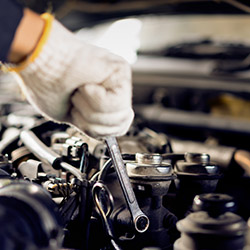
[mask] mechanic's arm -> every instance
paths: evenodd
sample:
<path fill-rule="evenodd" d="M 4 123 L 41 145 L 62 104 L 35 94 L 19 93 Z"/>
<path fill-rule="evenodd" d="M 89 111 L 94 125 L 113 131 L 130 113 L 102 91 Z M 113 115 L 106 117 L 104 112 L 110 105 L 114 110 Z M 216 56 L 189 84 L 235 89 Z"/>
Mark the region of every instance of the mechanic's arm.
<path fill-rule="evenodd" d="M 125 134 L 132 122 L 134 114 L 132 108 L 132 100 L 131 71 L 128 63 L 118 56 L 112 54 L 106 50 L 80 41 L 75 35 L 64 27 L 49 14 L 45 14 L 40 17 L 31 11 L 26 10 L 18 26 L 7 57 L 12 62 L 18 62 L 12 70 L 17 71 L 23 80 L 21 86 L 29 102 L 41 112 L 44 116 L 57 121 L 66 122 L 74 125 L 80 130 L 93 137 L 99 138 L 109 135 L 119 136 Z M 34 32 L 33 23 L 37 27 Z M 32 35 L 31 38 L 26 32 Z"/>
<path fill-rule="evenodd" d="M 7 60 L 10 62 L 14 63 L 18 63 L 26 59 L 35 49 L 42 35 L 44 27 L 45 22 L 44 21 L 39 15 L 32 11 L 26 8 L 23 11 L 23 16 L 15 32 L 15 34 L 8 53 L 7 54 Z"/>

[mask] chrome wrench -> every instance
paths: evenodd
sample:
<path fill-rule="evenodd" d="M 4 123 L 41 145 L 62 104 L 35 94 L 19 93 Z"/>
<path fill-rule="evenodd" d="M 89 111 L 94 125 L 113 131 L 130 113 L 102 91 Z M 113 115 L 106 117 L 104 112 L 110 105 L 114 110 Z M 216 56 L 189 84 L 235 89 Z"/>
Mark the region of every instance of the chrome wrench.
<path fill-rule="evenodd" d="M 131 214 L 136 231 L 142 233 L 146 231 L 148 229 L 149 225 L 149 219 L 140 209 L 135 196 L 133 189 L 126 171 L 125 167 L 119 147 L 117 141 L 115 137 L 110 136 L 105 138 L 105 141 L 114 166 L 116 172 L 118 177 L 119 182 L 121 186 L 126 201 Z"/>

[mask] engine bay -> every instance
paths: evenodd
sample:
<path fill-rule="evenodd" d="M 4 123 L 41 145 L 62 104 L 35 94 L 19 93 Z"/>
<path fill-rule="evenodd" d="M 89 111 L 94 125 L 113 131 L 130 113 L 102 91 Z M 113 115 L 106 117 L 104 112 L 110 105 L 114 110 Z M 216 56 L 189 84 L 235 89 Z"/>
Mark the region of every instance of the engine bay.
<path fill-rule="evenodd" d="M 175 119 L 172 124 L 170 113 L 163 117 L 170 117 L 166 120 L 161 120 L 156 107 L 160 108 L 159 103 L 135 103 L 136 118 L 128 133 L 124 136 L 117 138 L 124 165 L 138 205 L 149 220 L 148 226 L 143 220 L 136 227 L 122 187 L 105 142 L 90 138 L 70 126 L 46 120 L 28 104 L 10 91 L 11 84 L 2 84 L 1 123 L 0 203 L 3 211 L 0 219 L 9 226 L 1 230 L 1 249 L 17 249 L 12 247 L 19 245 L 23 249 L 196 249 L 242 249 L 247 246 L 247 222 L 250 215 L 249 190 L 249 164 L 250 154 L 247 147 L 247 135 L 243 142 L 238 133 L 238 140 L 225 140 L 229 134 L 237 134 L 238 130 L 234 131 L 208 127 L 200 129 L 191 118 Z M 134 86 L 134 91 L 141 91 L 139 82 Z M 185 126 L 184 119 L 188 120 L 194 126 Z M 157 89 L 154 84 L 154 92 L 166 93 Z M 147 109 L 154 107 L 152 113 Z M 144 88 L 143 96 L 148 92 Z M 135 74 L 135 81 L 139 79 Z M 202 141 L 206 134 L 206 141 Z"/>
<path fill-rule="evenodd" d="M 17 84 L 20 79 L 15 75 L 0 74 L 0 223 L 0 249 L 43 250 L 240 250 L 250 250 L 249 222 L 250 214 L 250 99 L 249 74 L 250 66 L 249 55 L 250 51 L 249 10 L 248 1 L 167 1 L 73 1 L 24 1 L 40 12 L 44 11 L 44 5 L 56 8 L 56 14 L 60 21 L 78 35 L 80 39 L 90 41 L 99 46 L 101 41 L 111 49 L 125 49 L 125 54 L 132 56 L 133 104 L 135 118 L 127 134 L 118 138 L 115 154 L 108 146 L 107 142 L 91 138 L 68 125 L 48 120 L 28 104 Z"/>

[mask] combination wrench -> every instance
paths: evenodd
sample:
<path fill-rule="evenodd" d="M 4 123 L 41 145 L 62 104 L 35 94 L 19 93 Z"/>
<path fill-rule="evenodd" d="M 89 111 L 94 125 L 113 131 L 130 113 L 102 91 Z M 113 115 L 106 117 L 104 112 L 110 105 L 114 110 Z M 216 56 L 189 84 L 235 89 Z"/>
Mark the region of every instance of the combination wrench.
<path fill-rule="evenodd" d="M 126 171 L 125 167 L 119 147 L 117 141 L 115 137 L 110 136 L 105 138 L 105 142 L 107 146 L 111 159 L 118 177 L 119 182 L 120 184 L 126 201 L 131 214 L 136 231 L 142 233 L 146 231 L 148 229 L 149 225 L 149 220 L 147 216 L 142 212 L 137 202 L 133 189 Z"/>

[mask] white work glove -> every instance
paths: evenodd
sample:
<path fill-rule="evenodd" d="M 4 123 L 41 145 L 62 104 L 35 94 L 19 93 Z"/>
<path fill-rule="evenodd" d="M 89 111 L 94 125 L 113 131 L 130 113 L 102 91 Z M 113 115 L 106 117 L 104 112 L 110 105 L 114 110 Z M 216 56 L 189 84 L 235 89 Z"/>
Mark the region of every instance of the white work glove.
<path fill-rule="evenodd" d="M 104 49 L 82 42 L 71 32 L 64 27 L 57 21 L 48 15 L 45 19 L 47 22 L 44 34 L 41 40 L 46 39 L 43 45 L 37 45 L 42 47 L 37 56 L 34 60 L 24 67 L 20 66 L 18 71 L 23 80 L 21 87 L 29 102 L 34 106 L 45 116 L 61 122 L 66 122 L 72 124 L 90 136 L 96 138 L 101 138 L 109 135 L 118 136 L 124 135 L 131 125 L 134 115 L 132 108 L 131 70 L 127 62 L 120 57 L 113 54 Z"/>

